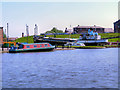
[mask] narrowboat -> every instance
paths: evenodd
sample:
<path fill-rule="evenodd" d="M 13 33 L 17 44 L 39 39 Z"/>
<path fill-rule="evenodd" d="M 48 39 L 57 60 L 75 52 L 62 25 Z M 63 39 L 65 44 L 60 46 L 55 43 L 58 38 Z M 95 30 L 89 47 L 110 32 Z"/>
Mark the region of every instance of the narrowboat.
<path fill-rule="evenodd" d="M 49 43 L 20 43 L 16 45 L 16 48 L 15 46 L 11 47 L 9 51 L 10 53 L 23 52 L 29 52 L 42 51 L 49 51 L 54 49 L 56 47 L 54 46 L 53 46 Z"/>

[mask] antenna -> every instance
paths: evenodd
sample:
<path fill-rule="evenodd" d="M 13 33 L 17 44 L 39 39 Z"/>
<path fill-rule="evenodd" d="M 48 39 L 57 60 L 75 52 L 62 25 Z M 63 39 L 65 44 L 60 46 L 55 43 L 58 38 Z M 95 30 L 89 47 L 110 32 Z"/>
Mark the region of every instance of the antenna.
<path fill-rule="evenodd" d="M 9 31 L 8 33 L 9 28 L 9 24 L 7 22 L 7 38 L 9 38 Z"/>
<path fill-rule="evenodd" d="M 71 31 L 72 33 L 71 28 L 71 24 L 70 26 L 70 30 L 69 39 L 71 36 Z"/>
<path fill-rule="evenodd" d="M 9 45 L 8 43 L 9 39 L 8 41 L 9 35 L 8 31 L 9 29 L 9 24 L 7 22 L 7 42 L 8 46 L 7 47 L 7 51 L 9 49 Z"/>

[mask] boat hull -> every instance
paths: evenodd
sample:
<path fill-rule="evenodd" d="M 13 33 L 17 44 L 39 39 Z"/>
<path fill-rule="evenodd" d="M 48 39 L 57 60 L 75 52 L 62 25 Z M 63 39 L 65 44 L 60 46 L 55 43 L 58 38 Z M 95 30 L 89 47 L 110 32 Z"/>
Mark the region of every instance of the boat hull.
<path fill-rule="evenodd" d="M 9 50 L 9 53 L 13 53 L 26 52 L 40 52 L 51 51 L 55 48 L 54 47 L 51 47 L 47 48 L 42 48 L 30 49 L 21 49 Z"/>

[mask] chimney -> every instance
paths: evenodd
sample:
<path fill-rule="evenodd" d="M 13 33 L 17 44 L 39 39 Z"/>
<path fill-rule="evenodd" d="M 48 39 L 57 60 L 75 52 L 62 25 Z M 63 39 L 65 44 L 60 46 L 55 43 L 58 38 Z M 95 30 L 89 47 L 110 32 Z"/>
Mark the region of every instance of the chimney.
<path fill-rule="evenodd" d="M 24 37 L 24 33 L 22 33 L 22 37 Z"/>

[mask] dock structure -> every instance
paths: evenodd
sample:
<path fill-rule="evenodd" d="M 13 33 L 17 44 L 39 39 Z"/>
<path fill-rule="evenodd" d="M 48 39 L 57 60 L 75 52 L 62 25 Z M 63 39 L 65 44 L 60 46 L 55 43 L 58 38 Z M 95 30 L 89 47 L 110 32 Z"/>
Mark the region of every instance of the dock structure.
<path fill-rule="evenodd" d="M 0 48 L 0 53 L 8 53 L 10 51 L 6 48 Z"/>
<path fill-rule="evenodd" d="M 33 39 L 34 39 L 34 43 L 44 42 L 48 42 L 53 45 L 58 46 L 62 46 L 68 42 L 73 42 L 77 41 L 77 39 L 63 38 L 57 38 L 47 37 L 43 37 L 37 36 L 39 37 L 34 36 Z"/>
<path fill-rule="evenodd" d="M 54 50 L 75 50 L 75 48 L 57 48 Z"/>
<path fill-rule="evenodd" d="M 59 46 L 63 46 L 63 48 L 65 44 L 70 43 L 77 42 L 80 41 L 78 42 L 83 43 L 87 46 L 101 46 L 105 45 L 108 41 L 107 39 L 93 40 L 82 40 L 78 39 L 64 38 L 59 38 L 45 37 L 36 36 L 32 39 L 34 39 L 34 43 L 45 42 L 49 42 L 51 44 L 57 46 L 55 47 Z"/>

